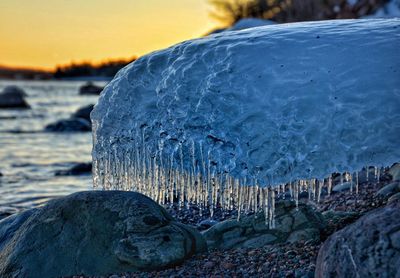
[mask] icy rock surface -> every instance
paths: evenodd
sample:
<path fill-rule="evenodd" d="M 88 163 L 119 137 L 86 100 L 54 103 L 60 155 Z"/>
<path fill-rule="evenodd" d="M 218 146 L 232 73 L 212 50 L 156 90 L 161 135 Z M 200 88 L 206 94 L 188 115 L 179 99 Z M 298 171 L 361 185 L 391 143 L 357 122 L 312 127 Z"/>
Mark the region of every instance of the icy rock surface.
<path fill-rule="evenodd" d="M 314 22 L 265 26 L 239 31 L 227 32 L 185 42 L 140 58 L 120 71 L 114 79 L 104 90 L 92 113 L 94 147 L 93 152 L 95 187 L 138 190 L 162 202 L 175 197 L 202 203 L 218 199 L 231 208 L 234 194 L 238 203 L 248 200 L 270 185 L 277 185 L 300 179 L 323 178 L 333 172 L 356 171 L 367 165 L 390 165 L 400 159 L 400 19 L 369 19 Z M 254 197 L 251 206 L 270 201 L 267 197 Z M 254 190 L 246 188 L 244 196 L 239 185 L 257 185 Z"/>

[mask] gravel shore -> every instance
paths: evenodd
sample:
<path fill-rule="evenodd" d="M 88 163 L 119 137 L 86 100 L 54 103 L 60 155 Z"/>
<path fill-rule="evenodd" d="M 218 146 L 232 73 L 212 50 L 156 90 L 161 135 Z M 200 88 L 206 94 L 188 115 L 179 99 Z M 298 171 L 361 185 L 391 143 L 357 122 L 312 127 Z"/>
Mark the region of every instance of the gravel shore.
<path fill-rule="evenodd" d="M 210 250 L 206 253 L 195 256 L 188 260 L 184 264 L 159 271 L 116 274 L 109 276 L 110 278 L 153 277 L 303 277 L 314 277 L 315 265 L 321 241 L 312 241 L 271 245 L 253 249 L 240 249 L 223 251 L 217 250 Z M 353 222 L 370 210 L 380 207 L 386 204 L 388 198 L 376 196 L 376 192 L 391 181 L 383 175 L 379 182 L 375 181 L 364 182 L 360 185 L 358 194 L 348 191 L 336 192 L 328 196 L 324 196 L 319 203 L 304 198 L 300 201 L 307 203 L 323 214 L 334 212 L 343 212 L 343 218 L 327 218 L 327 225 L 321 236 L 322 241 L 338 230 Z M 200 214 L 199 209 L 193 206 L 179 209 L 176 205 L 166 208 L 179 222 L 196 226 L 198 230 L 204 230 L 211 223 L 237 217 L 237 211 L 229 211 L 215 210 L 212 220 L 210 222 L 210 211 L 204 211 Z"/>

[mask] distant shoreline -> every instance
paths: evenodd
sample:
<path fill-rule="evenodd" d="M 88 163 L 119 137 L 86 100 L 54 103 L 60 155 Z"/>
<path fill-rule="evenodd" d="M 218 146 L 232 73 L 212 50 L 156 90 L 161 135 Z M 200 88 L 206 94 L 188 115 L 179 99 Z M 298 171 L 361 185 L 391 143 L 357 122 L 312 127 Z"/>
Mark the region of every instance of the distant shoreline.
<path fill-rule="evenodd" d="M 132 58 L 128 59 L 111 60 L 97 64 L 95 64 L 88 62 L 74 63 L 58 66 L 53 70 L 49 70 L 30 68 L 16 68 L 0 65 L 0 80 L 49 80 L 84 81 L 110 81 L 118 71 L 130 63 L 136 60 L 136 56 Z"/>

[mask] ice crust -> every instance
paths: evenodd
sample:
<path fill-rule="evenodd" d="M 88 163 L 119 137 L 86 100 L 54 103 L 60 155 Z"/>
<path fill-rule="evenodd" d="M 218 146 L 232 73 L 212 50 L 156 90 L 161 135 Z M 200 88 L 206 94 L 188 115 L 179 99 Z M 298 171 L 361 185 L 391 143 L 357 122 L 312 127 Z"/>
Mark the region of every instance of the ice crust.
<path fill-rule="evenodd" d="M 186 175 L 186 183 L 212 178 L 222 182 L 234 179 L 241 185 L 273 186 L 296 180 L 314 178 L 323 179 L 333 172 L 354 172 L 367 165 L 386 166 L 398 161 L 400 157 L 400 19 L 370 19 L 366 20 L 343 20 L 272 25 L 217 34 L 181 43 L 166 49 L 142 57 L 121 70 L 105 89 L 91 115 L 93 126 L 94 185 L 106 188 L 125 189 L 141 181 L 143 187 L 150 186 L 162 175 L 165 183 L 179 180 L 179 173 Z"/>

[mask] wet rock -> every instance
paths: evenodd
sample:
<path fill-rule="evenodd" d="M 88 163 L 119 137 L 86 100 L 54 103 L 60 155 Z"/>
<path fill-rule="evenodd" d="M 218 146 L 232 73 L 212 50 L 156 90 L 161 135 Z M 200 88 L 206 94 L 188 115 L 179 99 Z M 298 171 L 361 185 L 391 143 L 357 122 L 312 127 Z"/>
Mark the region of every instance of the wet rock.
<path fill-rule="evenodd" d="M 182 263 L 188 257 L 206 249 L 204 240 L 198 232 L 189 226 L 177 222 L 172 219 L 166 210 L 147 197 L 138 193 L 117 191 L 90 191 L 77 193 L 51 201 L 46 206 L 7 218 L 0 222 L 0 277 L 57 277 L 77 275 L 104 275 L 134 271 L 153 270 Z"/>
<path fill-rule="evenodd" d="M 91 82 L 89 82 L 84 85 L 80 87 L 79 92 L 80 95 L 100 95 L 100 94 L 104 88 L 104 87 L 99 86 L 95 85 Z"/>
<path fill-rule="evenodd" d="M 16 86 L 9 86 L 5 88 L 4 88 L 3 92 L 0 93 L 0 108 L 15 108 L 26 109 L 31 107 L 28 104 L 25 100 L 26 93 L 20 88 Z"/>
<path fill-rule="evenodd" d="M 5 218 L 0 221 L 0 250 L 2 250 L 6 247 L 8 242 L 12 240 L 13 237 L 16 232 L 24 223 L 26 221 L 36 212 L 37 212 L 37 209 L 30 209 L 18 214 L 18 213 L 13 214 Z M 3 265 L 0 259 L 0 274 L 2 274 L 2 267 Z M 0 255 L 3 252 L 1 251 L 0 251 Z M 3 276 L 1 275 L 0 275 L 1 278 Z M 0 256 L 1 259 L 1 255 Z"/>
<path fill-rule="evenodd" d="M 80 118 L 72 118 L 70 119 L 64 119 L 50 124 L 45 127 L 45 131 L 50 132 L 87 132 L 91 131 L 91 124 L 87 120 Z"/>
<path fill-rule="evenodd" d="M 400 244 L 400 202 L 398 201 L 385 207 L 374 210 L 359 219 L 354 223 L 335 233 L 325 241 L 320 250 L 317 259 L 315 276 L 318 278 L 327 277 L 398 277 L 400 274 Z"/>
<path fill-rule="evenodd" d="M 319 240 L 319 233 L 326 224 L 321 214 L 317 212 L 309 206 L 300 203 L 297 210 L 294 202 L 286 200 L 276 202 L 275 219 L 275 229 L 269 229 L 265 222 L 264 214 L 261 212 L 256 215 L 242 216 L 239 221 L 234 219 L 223 221 L 213 226 L 209 229 L 203 232 L 203 234 L 207 241 L 208 247 L 212 249 L 220 249 L 224 250 L 228 249 L 245 248 L 257 248 L 276 243 L 291 242 L 295 242 L 301 240 Z"/>
<path fill-rule="evenodd" d="M 391 183 L 386 185 L 382 188 L 375 194 L 379 195 L 377 196 L 388 197 L 397 193 L 400 192 L 400 182 L 396 182 L 398 181 Z"/>
<path fill-rule="evenodd" d="M 13 207 L 4 206 L 4 205 L 0 207 L 0 220 L 10 216 L 19 212 L 19 210 Z"/>
<path fill-rule="evenodd" d="M 70 168 L 71 169 L 64 170 L 60 170 L 55 172 L 55 175 L 58 176 L 68 176 L 73 175 L 71 176 L 80 175 L 91 174 L 92 168 L 92 163 L 90 162 L 86 163 L 78 163 Z"/>
<path fill-rule="evenodd" d="M 91 121 L 90 118 L 90 114 L 93 109 L 94 105 L 93 104 L 89 104 L 89 105 L 79 108 L 72 116 L 72 118 L 80 118 L 84 119 L 89 122 Z"/>

